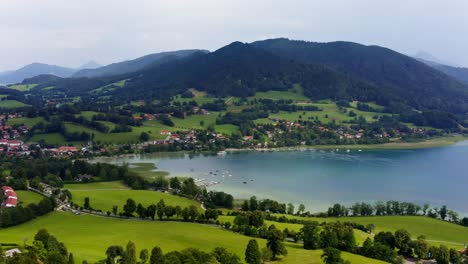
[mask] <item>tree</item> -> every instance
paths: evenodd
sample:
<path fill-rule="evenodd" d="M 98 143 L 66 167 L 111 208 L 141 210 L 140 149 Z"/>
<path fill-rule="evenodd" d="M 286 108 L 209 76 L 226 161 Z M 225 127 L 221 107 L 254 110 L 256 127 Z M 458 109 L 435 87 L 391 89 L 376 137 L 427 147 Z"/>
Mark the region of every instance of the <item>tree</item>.
<path fill-rule="evenodd" d="M 321 256 L 325 264 L 341 264 L 346 262 L 341 258 L 341 251 L 337 249 L 330 247 L 328 247 L 323 250 L 323 254 Z"/>
<path fill-rule="evenodd" d="M 294 214 L 295 207 L 294 206 L 292 203 L 289 203 L 287 206 L 287 214 L 291 214 L 290 215 Z"/>
<path fill-rule="evenodd" d="M 272 254 L 272 259 L 276 259 L 277 256 L 282 255 L 287 255 L 287 250 L 284 244 L 284 234 L 273 225 L 271 225 L 268 231 L 267 238 L 267 248 L 271 250 Z"/>
<path fill-rule="evenodd" d="M 72 253 L 70 253 L 68 257 L 68 264 L 74 264 L 74 257 Z"/>
<path fill-rule="evenodd" d="M 149 217 L 154 220 L 157 209 L 157 206 L 155 204 L 151 204 L 150 207 L 149 205 L 146 211 L 147 217 Z"/>
<path fill-rule="evenodd" d="M 112 213 L 115 215 L 117 215 L 118 211 L 118 206 L 114 205 L 112 208 Z"/>
<path fill-rule="evenodd" d="M 245 253 L 245 260 L 247 264 L 260 264 L 262 263 L 262 259 L 258 244 L 256 240 L 255 239 L 251 239 L 248 243 Z"/>
<path fill-rule="evenodd" d="M 422 237 L 419 237 L 413 244 L 414 252 L 420 259 L 424 259 L 428 257 L 429 248 L 430 246 L 426 240 Z"/>
<path fill-rule="evenodd" d="M 136 209 L 136 204 L 134 200 L 130 198 L 128 199 L 127 199 L 126 203 L 123 208 L 124 212 L 124 216 L 125 215 L 129 217 L 132 216 Z"/>
<path fill-rule="evenodd" d="M 245 200 L 242 205 L 241 208 L 242 211 L 248 211 L 250 210 L 249 206 L 249 202 L 246 200 Z"/>
<path fill-rule="evenodd" d="M 396 245 L 395 244 L 395 236 L 390 232 L 379 232 L 374 238 L 374 242 L 378 242 L 391 248 L 392 250 L 395 249 Z"/>
<path fill-rule="evenodd" d="M 435 254 L 435 260 L 436 260 L 438 264 L 449 264 L 450 260 L 450 253 L 448 248 L 444 245 L 440 245 L 439 249 L 437 250 L 437 254 Z"/>
<path fill-rule="evenodd" d="M 150 137 L 148 133 L 146 132 L 141 132 L 140 137 L 139 136 L 140 141 L 144 142 L 149 141 Z"/>
<path fill-rule="evenodd" d="M 252 211 L 256 211 L 258 208 L 258 202 L 256 196 L 252 196 L 250 199 L 249 206 L 249 210 Z"/>
<path fill-rule="evenodd" d="M 117 258 L 120 257 L 122 258 L 124 254 L 124 251 L 122 247 L 120 246 L 111 246 L 106 250 L 107 260 L 106 258 L 106 263 L 109 264 L 118 263 Z"/>
<path fill-rule="evenodd" d="M 217 262 L 217 263 L 236 264 L 240 264 L 240 258 L 235 254 L 228 252 L 225 248 L 221 247 L 216 247 L 212 252 L 212 257 L 213 255 Z M 215 263 L 213 262 L 205 262 L 208 263 Z"/>
<path fill-rule="evenodd" d="M 304 212 L 305 210 L 305 205 L 301 204 L 300 203 L 298 210 L 298 214 L 300 214 Z"/>
<path fill-rule="evenodd" d="M 127 244 L 125 254 L 123 263 L 128 264 L 136 264 L 137 262 L 136 247 L 134 243 L 130 241 Z"/>
<path fill-rule="evenodd" d="M 449 251 L 449 255 L 450 263 L 453 264 L 461 264 L 462 262 L 462 257 L 461 255 L 456 249 L 452 248 Z"/>
<path fill-rule="evenodd" d="M 84 208 L 87 209 L 91 209 L 90 204 L 90 199 L 89 197 L 85 197 L 84 200 Z"/>
<path fill-rule="evenodd" d="M 160 247 L 156 246 L 151 250 L 150 264 L 164 264 L 165 262 L 164 256 L 162 251 Z"/>
<path fill-rule="evenodd" d="M 447 206 L 445 205 L 441 207 L 438 212 L 441 219 L 444 220 L 446 219 L 448 212 Z"/>
<path fill-rule="evenodd" d="M 304 245 L 304 249 L 316 249 L 320 248 L 321 243 L 320 238 L 320 230 L 318 222 L 309 222 L 311 223 L 306 223 L 302 229 Z"/>
<path fill-rule="evenodd" d="M 181 187 L 181 183 L 179 179 L 177 178 L 179 177 L 171 177 L 169 181 L 170 182 L 170 186 L 172 189 L 179 190 Z"/>
<path fill-rule="evenodd" d="M 409 257 L 412 255 L 411 240 L 411 236 L 408 231 L 401 229 L 400 229 L 395 232 L 395 244 L 396 246 L 399 250 L 399 254 Z"/>
<path fill-rule="evenodd" d="M 163 217 L 165 212 L 165 203 L 163 199 L 161 199 L 157 204 L 157 214 L 160 220 L 162 220 Z"/>
<path fill-rule="evenodd" d="M 218 217 L 218 211 L 213 209 L 207 209 L 205 212 L 205 216 L 207 220 L 214 219 L 212 220 L 216 220 Z"/>
<path fill-rule="evenodd" d="M 149 253 L 147 249 L 144 249 L 140 251 L 140 256 L 139 254 L 140 262 L 141 264 L 145 264 L 148 260 L 149 256 Z"/>
<path fill-rule="evenodd" d="M 137 207 L 136 211 L 139 217 L 143 219 L 144 218 L 145 218 L 147 214 L 147 210 L 145 209 L 141 203 L 139 203 Z"/>
<path fill-rule="evenodd" d="M 422 209 L 423 213 L 423 215 L 426 215 L 430 206 L 428 205 L 430 204 L 424 204 Z"/>
<path fill-rule="evenodd" d="M 34 237 L 34 240 L 42 242 L 42 243 L 45 247 L 48 243 L 50 236 L 49 232 L 45 229 L 40 229 L 36 234 Z"/>

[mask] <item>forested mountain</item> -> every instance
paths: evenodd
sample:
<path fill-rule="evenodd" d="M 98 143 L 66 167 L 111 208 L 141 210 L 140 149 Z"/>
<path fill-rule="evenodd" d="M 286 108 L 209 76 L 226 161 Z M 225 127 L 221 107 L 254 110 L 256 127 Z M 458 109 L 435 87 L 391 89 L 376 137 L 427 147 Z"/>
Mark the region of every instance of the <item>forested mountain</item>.
<path fill-rule="evenodd" d="M 462 82 L 466 84 L 468 84 L 468 68 L 460 67 L 456 67 L 448 65 L 441 64 L 436 62 L 423 59 L 419 58 L 415 58 L 418 60 L 442 72 L 457 79 Z"/>
<path fill-rule="evenodd" d="M 339 42 L 321 43 L 301 41 L 294 41 L 286 39 L 272 39 L 252 43 L 253 46 L 266 50 L 288 59 L 303 63 L 319 63 L 327 65 L 339 71 L 372 83 L 380 88 L 385 87 L 389 88 L 390 93 L 384 95 L 399 98 L 394 103 L 398 101 L 405 102 L 417 109 L 434 109 L 460 113 L 465 113 L 467 109 L 468 97 L 468 88 L 459 81 L 412 58 L 389 49 L 376 46 L 367 46 L 350 42 Z"/>
<path fill-rule="evenodd" d="M 32 77 L 43 74 L 48 74 L 55 75 L 61 77 L 68 77 L 72 75 L 77 70 L 60 66 L 46 64 L 40 63 L 32 63 L 14 71 L 10 71 L 0 75 L 0 84 L 8 84 L 19 83 L 23 81 L 24 79 Z"/>
<path fill-rule="evenodd" d="M 288 90 L 295 84 L 301 85 L 306 96 L 314 100 L 325 99 L 352 101 L 374 102 L 385 107 L 386 111 L 399 114 L 402 121 L 423 124 L 433 124 L 438 127 L 447 126 L 454 127 L 458 124 L 464 124 L 465 116 L 468 111 L 468 87 L 455 79 L 410 57 L 382 47 L 368 46 L 347 42 L 316 43 L 283 39 L 274 39 L 247 44 L 236 42 L 210 53 L 193 51 L 183 57 L 166 59 L 166 56 L 138 71 L 124 74 L 104 77 L 52 79 L 29 91 L 44 98 L 49 98 L 58 96 L 79 97 L 94 101 L 104 96 L 117 104 L 134 100 L 144 100 L 148 102 L 168 98 L 194 88 L 219 97 L 233 96 L 244 97 L 254 95 L 257 91 L 278 90 Z M 110 85 L 114 88 L 108 89 L 100 89 Z M 115 84 L 124 81 L 120 87 Z M 41 89 L 53 86 L 55 89 Z M 442 124 L 435 124 L 441 120 Z"/>
<path fill-rule="evenodd" d="M 307 65 L 298 63 L 282 58 L 264 50 L 258 49 L 249 44 L 235 42 L 214 52 L 207 54 L 198 53 L 186 58 L 148 68 L 131 76 L 126 86 L 127 97 L 146 95 L 147 98 L 154 97 L 162 98 L 182 92 L 191 87 L 222 97 L 231 95 L 242 97 L 254 95 L 256 91 L 277 90 L 286 90 L 291 88 L 294 83 L 299 83 L 303 85 L 305 94 L 314 99 L 332 98 L 337 99 L 352 99 L 351 95 L 356 93 L 355 97 L 376 95 L 377 89 L 365 83 L 354 80 L 328 67 L 320 65 Z M 370 94 L 357 93 L 360 89 L 367 89 Z"/>
<path fill-rule="evenodd" d="M 115 63 L 105 66 L 93 69 L 84 69 L 77 72 L 72 76 L 76 78 L 83 77 L 101 77 L 106 76 L 119 75 L 138 71 L 152 64 L 158 64 L 170 61 L 175 59 L 184 57 L 192 54 L 196 52 L 206 52 L 208 51 L 196 50 L 182 50 L 178 51 L 166 52 L 152 54 L 148 55 L 132 60 Z"/>

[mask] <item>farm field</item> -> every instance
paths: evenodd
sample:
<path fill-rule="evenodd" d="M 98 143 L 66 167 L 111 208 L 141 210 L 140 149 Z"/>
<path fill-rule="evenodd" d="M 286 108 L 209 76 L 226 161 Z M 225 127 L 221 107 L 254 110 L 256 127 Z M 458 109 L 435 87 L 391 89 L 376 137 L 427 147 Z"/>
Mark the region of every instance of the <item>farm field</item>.
<path fill-rule="evenodd" d="M 273 225 L 280 230 L 283 230 L 287 228 L 289 230 L 293 230 L 297 232 L 301 230 L 303 228 L 303 224 L 285 223 L 283 223 L 271 221 L 266 220 L 265 223 L 268 226 Z M 367 233 L 357 229 L 354 229 L 355 239 L 356 237 L 356 242 L 360 245 L 369 237 L 371 237 L 371 235 Z M 227 216 L 223 215 L 225 216 L 219 216 L 218 219 L 222 222 L 231 222 L 232 225 L 234 221 L 235 216 Z"/>
<path fill-rule="evenodd" d="M 26 85 L 20 84 L 16 84 L 18 85 L 11 85 L 7 87 L 9 88 L 23 92 L 28 91 L 37 86 L 37 84 L 24 84 Z"/>
<path fill-rule="evenodd" d="M 49 144 L 58 145 L 65 145 L 70 142 L 67 142 L 62 134 L 58 133 L 50 133 L 46 134 L 36 134 L 32 136 L 29 140 L 31 142 L 38 142 L 42 140 Z"/>
<path fill-rule="evenodd" d="M 0 102 L 0 108 L 5 108 L 10 109 L 19 108 L 23 107 L 30 106 L 30 105 L 25 104 L 16 100 L 3 100 L 1 101 Z"/>
<path fill-rule="evenodd" d="M 447 222 L 427 217 L 417 216 L 406 216 L 356 217 L 326 218 L 308 218 L 295 216 L 285 215 L 286 217 L 312 221 L 325 222 L 347 221 L 365 225 L 370 224 L 375 224 L 375 233 L 382 231 L 389 231 L 394 232 L 399 229 L 405 229 L 411 234 L 414 239 L 423 234 L 429 242 L 435 244 L 445 244 L 448 246 L 457 248 L 462 246 L 468 242 L 468 227 L 465 227 Z"/>
<path fill-rule="evenodd" d="M 35 203 L 39 203 L 44 197 L 41 195 L 31 191 L 21 190 L 15 191 L 17 194 L 19 203 L 22 203 L 23 206 L 27 206 L 28 204 Z"/>
<path fill-rule="evenodd" d="M 74 254 L 76 264 L 84 260 L 94 262 L 104 258 L 107 247 L 111 245 L 125 245 L 130 240 L 135 243 L 138 251 L 145 248 L 149 250 L 156 245 L 161 247 L 164 252 L 175 250 L 180 250 L 190 247 L 198 248 L 202 250 L 209 251 L 218 246 L 224 247 L 237 254 L 243 259 L 246 245 L 251 238 L 210 226 L 183 222 L 133 221 L 85 215 L 75 215 L 63 212 L 54 212 L 24 224 L 2 230 L 0 240 L 12 243 L 22 243 L 26 236 L 31 242 L 38 229 L 45 228 L 60 241 L 65 243 L 70 252 Z M 308 251 L 301 249 L 299 244 L 287 243 L 289 254 L 279 263 L 321 263 L 320 256 L 322 251 Z M 343 252 L 343 258 L 349 260 L 354 264 L 379 264 L 383 262 Z M 265 240 L 258 239 L 261 248 L 265 246 Z"/>
<path fill-rule="evenodd" d="M 185 198 L 157 191 L 139 190 L 131 190 L 127 188 L 119 182 L 113 182 L 108 183 L 104 183 L 66 184 L 63 188 L 68 189 L 71 191 L 74 203 L 82 206 L 84 202 L 85 197 L 89 197 L 91 207 L 96 210 L 111 211 L 114 205 L 118 206 L 120 212 L 127 199 L 132 198 L 137 204 L 140 203 L 146 207 L 152 204 L 157 204 L 162 199 L 164 199 L 166 205 L 186 207 L 194 205 L 200 208 L 200 204 L 192 200 Z"/>
<path fill-rule="evenodd" d="M 31 127 L 41 122 L 45 122 L 45 119 L 42 117 L 33 117 L 35 118 L 21 117 L 23 118 L 8 119 L 7 124 L 8 125 L 20 125 L 22 124 L 30 128 Z"/>

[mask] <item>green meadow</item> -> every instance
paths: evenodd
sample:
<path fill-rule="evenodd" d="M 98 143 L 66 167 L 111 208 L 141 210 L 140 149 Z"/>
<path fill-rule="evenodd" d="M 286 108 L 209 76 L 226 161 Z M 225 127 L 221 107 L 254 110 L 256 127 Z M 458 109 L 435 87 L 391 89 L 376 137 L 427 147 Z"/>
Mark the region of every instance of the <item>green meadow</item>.
<path fill-rule="evenodd" d="M 132 241 L 137 245 L 137 250 L 146 249 L 150 250 L 156 245 L 161 247 L 164 252 L 175 250 L 180 250 L 190 247 L 195 247 L 209 252 L 216 247 L 224 247 L 237 254 L 243 259 L 246 245 L 251 238 L 215 227 L 206 225 L 181 222 L 153 221 L 146 221 L 118 219 L 85 215 L 85 214 L 78 215 L 62 212 L 54 212 L 21 225 L 5 229 L 0 232 L 0 241 L 8 243 L 23 243 L 24 238 L 28 238 L 29 244 L 38 229 L 45 228 L 61 241 L 65 243 L 70 252 L 74 254 L 76 263 L 86 260 L 94 262 L 104 258 L 107 247 L 111 245 L 120 245 L 125 246 L 128 241 Z M 300 263 L 322 263 L 320 258 L 321 250 L 303 250 L 300 244 L 287 243 L 288 255 L 278 262 L 287 264 Z M 343 258 L 354 264 L 379 264 L 383 262 L 343 252 Z M 265 240 L 257 239 L 261 247 L 265 247 Z"/>
<path fill-rule="evenodd" d="M 186 207 L 194 205 L 200 208 L 200 204 L 192 200 L 185 198 L 157 191 L 141 190 L 133 190 L 129 189 L 119 182 L 101 183 L 71 184 L 66 184 L 63 188 L 70 190 L 72 194 L 72 199 L 74 203 L 83 206 L 85 197 L 89 197 L 91 207 L 96 210 L 111 211 L 113 206 L 118 206 L 119 211 L 122 211 L 123 206 L 126 202 L 127 199 L 132 198 L 137 204 L 140 203 L 146 207 L 152 204 L 157 204 L 162 199 L 164 199 L 166 205 Z"/>
<path fill-rule="evenodd" d="M 41 195 L 31 191 L 19 190 L 17 191 L 16 191 L 18 199 L 18 202 L 24 206 L 27 206 L 28 204 L 35 203 L 39 203 L 44 197 Z"/>
<path fill-rule="evenodd" d="M 7 87 L 9 88 L 23 92 L 28 91 L 37 86 L 37 84 L 24 84 L 26 85 L 20 84 L 16 84 L 18 85 L 11 85 Z"/>
<path fill-rule="evenodd" d="M 394 232 L 399 229 L 405 229 L 411 234 L 413 239 L 414 239 L 423 234 L 429 242 L 435 244 L 445 244 L 448 246 L 458 248 L 468 243 L 468 227 L 465 227 L 444 221 L 421 216 L 384 216 L 362 217 L 321 218 L 308 218 L 295 216 L 285 215 L 286 217 L 312 221 L 325 222 L 347 221 L 365 225 L 372 224 L 376 225 L 374 233 L 382 231 L 389 231 Z"/>
<path fill-rule="evenodd" d="M 12 109 L 19 108 L 23 107 L 30 106 L 30 105 L 25 104 L 16 100 L 4 100 L 0 101 L 0 108 Z"/>

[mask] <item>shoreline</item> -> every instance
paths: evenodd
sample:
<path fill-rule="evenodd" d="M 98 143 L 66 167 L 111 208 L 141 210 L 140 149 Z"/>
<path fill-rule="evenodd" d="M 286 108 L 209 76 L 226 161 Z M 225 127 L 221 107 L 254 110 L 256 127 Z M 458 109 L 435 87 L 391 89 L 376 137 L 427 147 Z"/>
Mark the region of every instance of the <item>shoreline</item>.
<path fill-rule="evenodd" d="M 395 142 L 380 144 L 367 144 L 345 145 L 319 145 L 282 147 L 276 148 L 261 148 L 253 149 L 249 148 L 239 149 L 232 148 L 224 150 L 227 152 L 238 152 L 251 151 L 266 152 L 285 151 L 289 151 L 320 150 L 327 150 L 334 149 L 345 150 L 349 149 L 356 150 L 358 149 L 363 150 L 412 150 L 432 148 L 449 146 L 454 145 L 459 142 L 468 141 L 468 136 L 465 136 L 458 134 L 451 136 L 439 137 L 431 139 L 414 142 Z"/>

